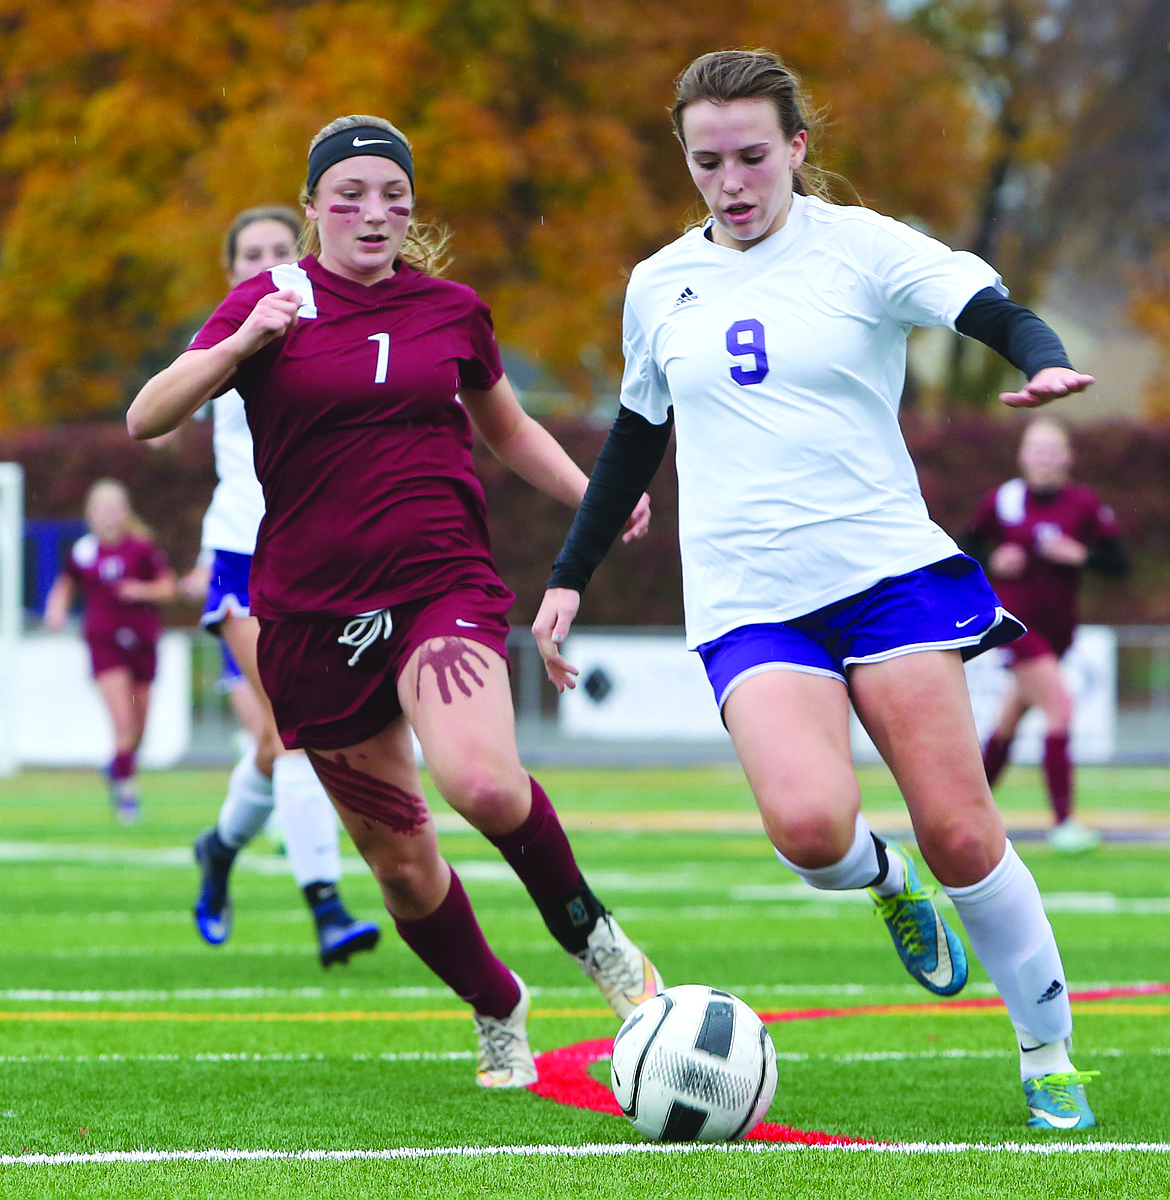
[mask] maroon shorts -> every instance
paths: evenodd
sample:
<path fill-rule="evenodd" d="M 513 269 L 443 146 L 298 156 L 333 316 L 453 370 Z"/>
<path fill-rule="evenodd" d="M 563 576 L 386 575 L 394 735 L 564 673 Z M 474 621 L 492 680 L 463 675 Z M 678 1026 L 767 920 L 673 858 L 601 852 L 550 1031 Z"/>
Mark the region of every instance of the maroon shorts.
<path fill-rule="evenodd" d="M 129 627 L 121 627 L 109 635 L 86 638 L 94 677 L 114 669 L 124 668 L 129 671 L 133 680 L 142 683 L 151 683 L 155 678 L 157 666 L 157 642 L 153 639 L 145 638 Z"/>
<path fill-rule="evenodd" d="M 380 614 L 367 617 L 259 620 L 258 666 L 285 747 L 338 750 L 365 741 L 385 729 L 402 711 L 397 688 L 398 678 L 416 648 L 431 638 L 453 637 L 479 643 L 506 659 L 507 613 L 515 597 L 509 589 L 499 586 L 462 588 L 443 595 L 394 605 L 388 637 Z"/>
<path fill-rule="evenodd" d="M 1059 660 L 1072 644 L 1074 630 L 1050 629 L 1042 631 L 1030 626 L 1022 636 L 1005 646 L 1008 656 L 1009 666 L 1051 655 Z"/>

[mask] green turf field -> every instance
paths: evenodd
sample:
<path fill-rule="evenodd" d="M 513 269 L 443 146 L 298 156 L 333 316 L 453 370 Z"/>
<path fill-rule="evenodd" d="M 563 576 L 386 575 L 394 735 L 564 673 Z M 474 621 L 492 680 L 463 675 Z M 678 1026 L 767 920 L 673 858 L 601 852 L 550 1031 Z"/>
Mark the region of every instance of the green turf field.
<path fill-rule="evenodd" d="M 110 821 L 100 780 L 87 772 L 32 772 L 0 781 L 0 1197 L 30 1197 L 690 1197 L 913 1198 L 917 1197 L 1170 1197 L 1170 770 L 1082 770 L 1081 812 L 1100 828 L 1133 832 L 1085 858 L 1060 858 L 1034 838 L 1016 842 L 1045 893 L 1075 996 L 1078 1067 L 1102 1072 L 1090 1091 L 1100 1126 L 1075 1138 L 1028 1131 L 1010 1027 L 1001 1008 L 970 1004 L 993 994 L 978 966 L 958 1002 L 938 1004 L 908 979 L 864 897 L 815 894 L 780 869 L 754 822 L 752 801 L 734 768 L 679 771 L 541 771 L 591 882 L 672 983 L 703 982 L 734 991 L 767 1016 L 779 1058 L 779 1085 L 768 1123 L 851 1139 L 831 1148 L 779 1142 L 693 1150 L 647 1146 L 623 1118 L 521 1093 L 484 1093 L 474 1085 L 471 1017 L 388 932 L 379 949 L 325 973 L 317 964 L 309 917 L 282 861 L 265 846 L 242 856 L 235 879 L 236 927 L 230 944 L 215 950 L 199 942 L 188 914 L 196 886 L 189 841 L 216 813 L 227 772 L 204 770 L 144 775 L 144 821 L 125 829 Z M 445 816 L 443 847 L 461 874 L 495 950 L 525 977 L 535 996 L 530 1039 L 549 1067 L 570 1065 L 563 1098 L 588 1098 L 608 1076 L 593 1042 L 613 1036 L 617 1023 L 571 961 L 553 944 L 520 887 L 484 840 Z M 1013 829 L 1037 829 L 1044 818 L 1035 771 L 1015 769 L 999 797 Z M 863 770 L 866 810 L 878 829 L 900 829 L 896 795 L 883 771 Z M 378 914 L 375 887 L 356 858 L 347 858 L 346 900 L 363 917 Z"/>

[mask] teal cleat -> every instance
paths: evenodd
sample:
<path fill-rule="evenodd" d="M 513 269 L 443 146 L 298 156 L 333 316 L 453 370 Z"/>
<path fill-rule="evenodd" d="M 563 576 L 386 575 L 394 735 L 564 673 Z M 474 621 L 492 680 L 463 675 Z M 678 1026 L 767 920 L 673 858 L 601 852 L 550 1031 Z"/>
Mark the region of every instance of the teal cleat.
<path fill-rule="evenodd" d="M 960 991 L 967 981 L 967 958 L 962 942 L 939 915 L 931 899 L 937 889 L 923 886 L 912 862 L 900 846 L 887 842 L 887 852 L 895 855 L 904 863 L 906 879 L 902 891 L 893 896 L 883 897 L 870 890 L 878 914 L 886 923 L 900 958 L 910 974 L 929 991 L 942 996 L 951 996 Z"/>
<path fill-rule="evenodd" d="M 1059 1131 L 1092 1128 L 1097 1123 L 1085 1096 L 1084 1083 L 1100 1073 L 1095 1071 L 1075 1071 L 1055 1073 L 1023 1081 L 1024 1094 L 1030 1113 L 1027 1125 L 1034 1128 Z"/>

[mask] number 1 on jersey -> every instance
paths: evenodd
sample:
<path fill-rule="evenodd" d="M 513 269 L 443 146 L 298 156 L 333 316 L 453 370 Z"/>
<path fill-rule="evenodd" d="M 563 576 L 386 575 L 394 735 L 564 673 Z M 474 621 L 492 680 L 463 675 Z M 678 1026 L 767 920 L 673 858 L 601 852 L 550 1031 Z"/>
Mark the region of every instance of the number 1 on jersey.
<path fill-rule="evenodd" d="M 730 368 L 731 377 L 738 385 L 747 386 L 761 383 L 768 373 L 769 368 L 765 345 L 765 331 L 761 322 L 754 319 L 742 319 L 732 324 L 726 334 L 726 346 L 729 353 L 736 357 L 752 354 L 755 361 L 754 369 L 750 369 L 737 365 Z"/>
<path fill-rule="evenodd" d="M 374 382 L 378 384 L 386 383 L 390 342 L 390 334 L 383 332 L 368 336 L 368 340 L 378 343 L 378 354 Z"/>

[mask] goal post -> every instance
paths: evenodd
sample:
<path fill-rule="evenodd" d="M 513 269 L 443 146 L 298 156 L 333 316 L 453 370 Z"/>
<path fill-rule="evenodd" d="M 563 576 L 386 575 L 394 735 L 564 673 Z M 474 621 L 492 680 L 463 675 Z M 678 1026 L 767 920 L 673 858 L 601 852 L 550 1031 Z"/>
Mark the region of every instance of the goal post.
<path fill-rule="evenodd" d="M 18 463 L 0 462 L 0 776 L 13 775 L 19 768 L 15 728 L 17 712 L 17 657 L 22 629 L 23 515 L 23 470 Z"/>

